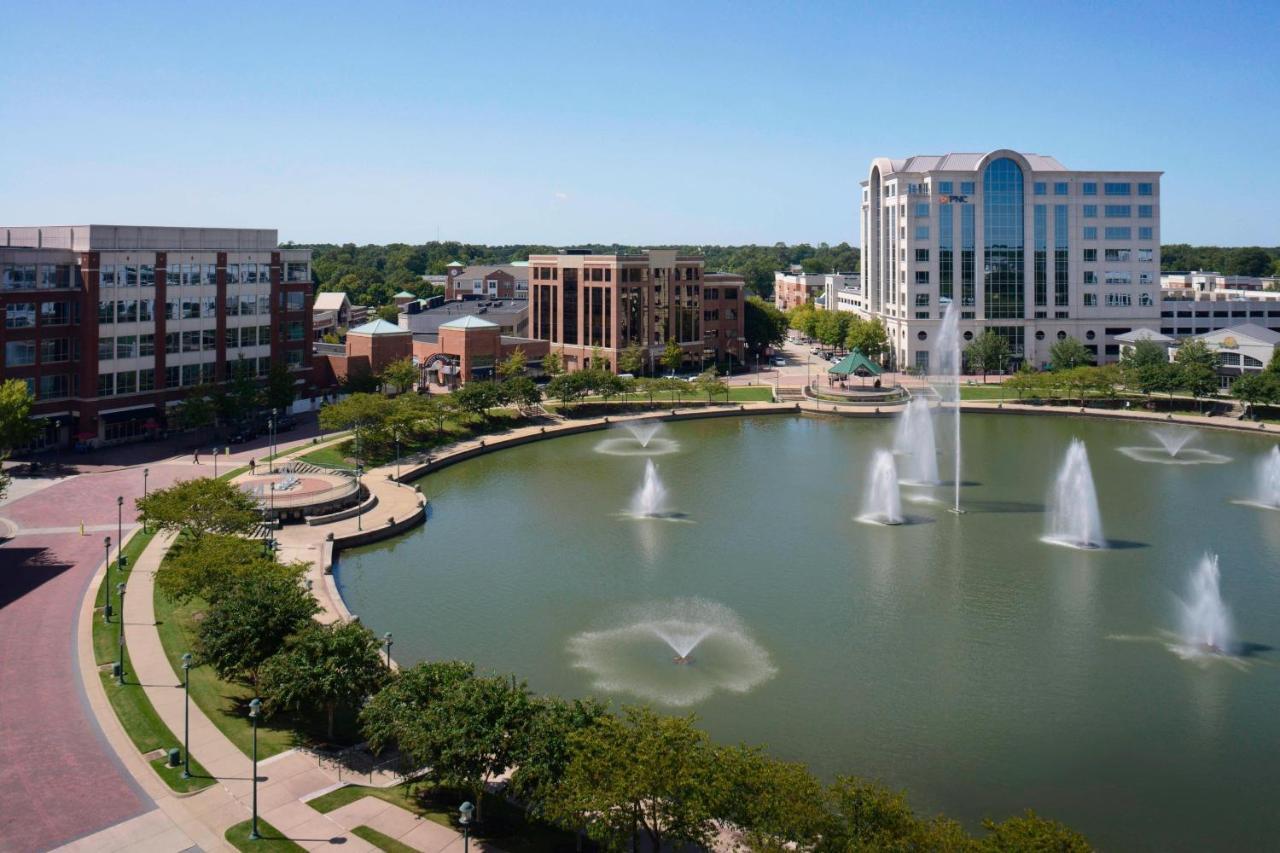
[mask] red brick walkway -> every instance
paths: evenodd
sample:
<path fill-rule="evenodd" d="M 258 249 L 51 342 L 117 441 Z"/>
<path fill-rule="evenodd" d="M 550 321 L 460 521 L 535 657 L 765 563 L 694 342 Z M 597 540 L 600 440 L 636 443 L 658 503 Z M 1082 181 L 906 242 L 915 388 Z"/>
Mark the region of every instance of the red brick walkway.
<path fill-rule="evenodd" d="M 103 556 L 102 534 L 50 533 L 23 535 L 20 529 L 112 524 L 116 521 L 115 495 L 124 495 L 126 534 L 132 519 L 133 500 L 142 494 L 142 477 L 139 468 L 72 478 L 1 507 L 0 515 L 16 523 L 20 534 L 0 546 L 0 793 L 0 851 L 42 851 L 143 813 L 153 806 L 108 745 L 84 698 L 76 660 L 76 624 L 82 597 Z M 161 487 L 188 473 L 182 467 L 152 465 L 148 486 Z"/>

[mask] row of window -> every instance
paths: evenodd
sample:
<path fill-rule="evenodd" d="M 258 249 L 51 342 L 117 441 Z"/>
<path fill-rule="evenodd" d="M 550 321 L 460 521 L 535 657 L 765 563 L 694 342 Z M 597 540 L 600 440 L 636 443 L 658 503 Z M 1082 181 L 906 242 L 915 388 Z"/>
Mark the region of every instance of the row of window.
<path fill-rule="evenodd" d="M 79 289 L 82 285 L 79 267 L 67 264 L 7 264 L 0 267 L 0 289 L 7 290 L 50 289 Z"/>
<path fill-rule="evenodd" d="M 100 267 L 99 281 L 100 287 L 121 287 L 154 286 L 156 282 L 156 266 L 152 264 L 105 264 Z M 217 266 L 213 264 L 183 263 L 171 265 L 164 270 L 166 286 L 186 286 L 213 285 L 217 283 Z M 251 284 L 271 282 L 271 265 L 254 263 L 230 263 L 225 266 L 225 284 Z M 303 262 L 287 262 L 285 266 L 285 280 L 289 282 L 310 282 L 309 264 Z"/>
<path fill-rule="evenodd" d="M 41 363 L 46 364 L 67 362 L 80 357 L 80 339 L 57 338 L 38 341 L 31 340 L 6 342 L 4 351 L 5 367 L 31 366 L 36 363 L 37 346 L 39 346 Z"/>
<path fill-rule="evenodd" d="M 79 374 L 59 374 L 57 375 L 42 375 L 39 379 L 38 384 L 34 377 L 26 377 L 21 380 L 25 382 L 29 394 L 39 400 L 57 399 L 79 394 Z"/>
<path fill-rule="evenodd" d="M 99 338 L 98 361 L 139 357 L 149 357 L 155 354 L 155 334 L 150 334 L 136 335 L 122 335 Z M 217 348 L 217 334 L 215 329 L 203 329 L 166 333 L 165 338 L 165 353 L 213 351 Z M 271 344 L 271 326 L 258 326 L 226 329 L 224 335 L 225 347 L 230 350 Z M 281 327 L 281 340 L 291 342 L 304 340 L 305 329 L 302 323 L 288 323 Z"/>
<path fill-rule="evenodd" d="M 1108 226 L 1103 229 L 1104 240 L 1134 240 L 1134 232 L 1131 226 Z M 928 241 L 930 237 L 930 225 L 917 225 L 914 229 L 914 241 Z M 1142 226 L 1137 229 L 1137 240 L 1154 240 L 1154 229 L 1149 226 Z M 1098 240 L 1098 228 L 1094 226 L 1083 226 L 1082 231 L 1082 240 Z M 906 231 L 905 226 L 901 231 L 900 236 L 905 239 Z"/>
<path fill-rule="evenodd" d="M 101 300 L 98 304 L 98 323 L 148 322 L 155 319 L 155 299 L 137 300 Z M 218 316 L 216 296 L 165 299 L 165 318 L 169 320 L 211 318 Z M 267 315 L 271 313 L 270 295 L 265 294 L 242 294 L 238 296 L 229 295 L 225 299 L 223 312 L 228 316 L 242 316 Z M 280 292 L 280 303 L 285 311 L 302 311 L 305 307 L 305 294 L 300 292 Z"/>
<path fill-rule="evenodd" d="M 60 326 L 79 322 L 79 303 L 57 302 L 39 302 L 40 322 L 42 326 Z M 5 327 L 10 329 L 35 328 L 37 307 L 36 303 L 24 302 L 22 303 L 9 303 L 5 310 Z"/>
<path fill-rule="evenodd" d="M 1133 194 L 1133 184 L 1128 182 L 1103 182 L 1103 194 L 1107 196 L 1129 196 Z M 1090 196 L 1098 196 L 1098 183 L 1093 181 L 1080 181 L 1081 195 Z M 948 196 L 954 194 L 954 181 L 936 181 L 935 186 L 938 194 Z M 1137 196 L 1152 196 L 1154 192 L 1154 184 L 1149 182 L 1138 182 L 1135 187 Z M 1054 182 L 1052 186 L 1054 196 L 1066 196 L 1070 194 L 1070 182 Z M 1049 184 L 1045 182 L 1033 182 L 1033 194 L 1037 196 L 1047 196 Z M 975 190 L 975 183 L 971 181 L 959 182 L 960 195 L 972 195 Z M 928 185 L 912 183 L 908 187 L 909 195 L 928 191 Z M 886 185 L 885 192 L 886 197 L 895 197 L 897 188 L 893 185 Z"/>

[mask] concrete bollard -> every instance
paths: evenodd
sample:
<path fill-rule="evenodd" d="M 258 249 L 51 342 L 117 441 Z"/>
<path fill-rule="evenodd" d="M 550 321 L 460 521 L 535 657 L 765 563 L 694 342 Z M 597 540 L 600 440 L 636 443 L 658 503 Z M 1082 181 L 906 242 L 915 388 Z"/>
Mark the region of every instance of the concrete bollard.
<path fill-rule="evenodd" d="M 389 516 L 388 519 L 388 526 L 390 526 L 394 525 L 395 521 L 394 516 Z"/>

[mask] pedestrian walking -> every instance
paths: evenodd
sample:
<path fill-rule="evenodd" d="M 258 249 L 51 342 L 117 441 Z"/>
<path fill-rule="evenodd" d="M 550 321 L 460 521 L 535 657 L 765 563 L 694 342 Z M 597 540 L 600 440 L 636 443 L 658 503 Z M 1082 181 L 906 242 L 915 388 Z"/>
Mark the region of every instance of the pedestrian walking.
<path fill-rule="evenodd" d="M 251 474 L 252 475 L 256 473 L 256 463 L 253 457 L 249 461 L 249 466 Z"/>
<path fill-rule="evenodd" d="M 198 449 L 193 452 L 193 461 L 195 465 L 200 465 L 199 451 Z"/>

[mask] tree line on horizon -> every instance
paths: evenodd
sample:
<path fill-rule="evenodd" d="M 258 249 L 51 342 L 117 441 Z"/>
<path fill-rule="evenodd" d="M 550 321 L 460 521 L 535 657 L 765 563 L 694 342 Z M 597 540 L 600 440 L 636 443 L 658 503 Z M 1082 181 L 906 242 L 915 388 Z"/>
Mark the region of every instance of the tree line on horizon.
<path fill-rule="evenodd" d="M 527 260 L 530 254 L 555 253 L 561 247 L 538 244 L 485 245 L 450 241 L 433 241 L 420 244 L 285 244 L 291 248 L 311 249 L 313 278 L 318 291 L 346 291 L 354 304 L 381 306 L 392 304 L 394 294 L 403 290 L 424 298 L 442 292 L 421 279 L 424 274 L 443 275 L 452 261 L 468 264 L 500 264 Z M 704 256 L 707 270 L 742 275 L 750 291 L 767 299 L 773 295 L 773 274 L 796 265 L 811 273 L 860 271 L 860 249 L 845 242 L 836 245 L 803 243 L 790 245 L 781 242 L 770 245 L 679 245 L 645 246 L 589 243 L 576 246 L 598 253 L 636 253 L 649 248 L 665 248 Z M 1280 274 L 1280 247 L 1231 247 L 1172 244 L 1162 246 L 1161 271 L 1211 270 L 1230 275 L 1262 276 Z"/>

